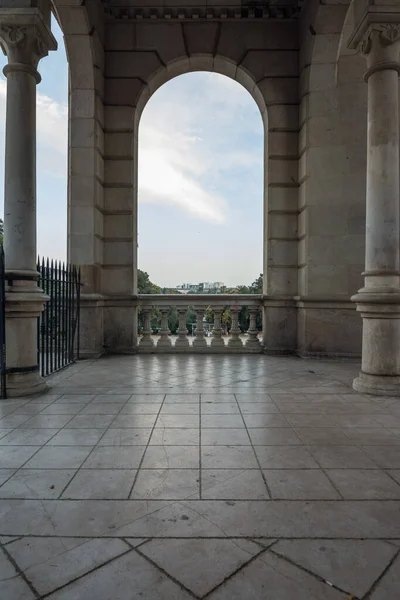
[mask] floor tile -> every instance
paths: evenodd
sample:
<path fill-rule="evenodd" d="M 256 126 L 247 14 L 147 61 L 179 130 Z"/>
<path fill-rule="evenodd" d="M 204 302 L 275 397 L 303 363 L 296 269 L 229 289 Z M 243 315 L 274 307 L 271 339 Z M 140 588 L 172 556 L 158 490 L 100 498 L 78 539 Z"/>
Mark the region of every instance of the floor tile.
<path fill-rule="evenodd" d="M 160 414 L 157 420 L 156 424 L 156 428 L 198 428 L 199 426 L 199 415 L 178 415 Z"/>
<path fill-rule="evenodd" d="M 7 549 L 11 555 L 40 594 L 46 594 L 62 586 L 115 557 L 122 554 L 128 550 L 129 546 L 121 540 L 115 539 L 95 539 L 87 541 L 81 540 L 71 548 L 64 545 L 64 550 L 57 553 L 57 539 L 24 538 L 8 545 Z"/>
<path fill-rule="evenodd" d="M 306 448 L 299 446 L 256 446 L 255 449 L 256 454 L 260 462 L 261 467 L 265 469 L 309 469 L 318 468 L 318 465 L 310 453 Z"/>
<path fill-rule="evenodd" d="M 139 473 L 131 495 L 131 499 L 182 499 L 192 497 L 199 498 L 199 473 L 198 469 L 141 469 Z"/>
<path fill-rule="evenodd" d="M 347 435 L 354 444 L 365 446 L 363 445 L 373 446 L 371 445 L 381 446 L 388 445 L 393 446 L 400 445 L 400 437 L 388 429 L 378 427 L 376 428 L 353 428 L 349 430 Z"/>
<path fill-rule="evenodd" d="M 187 428 L 155 428 L 151 436 L 150 445 L 183 445 L 187 446 L 192 445 L 197 446 L 199 443 L 199 429 Z"/>
<path fill-rule="evenodd" d="M 63 499 L 127 499 L 133 484 L 134 478 L 136 474 L 136 470 L 129 470 L 117 469 L 113 470 L 99 469 L 81 469 L 68 486 L 62 495 Z"/>
<path fill-rule="evenodd" d="M 327 474 L 344 498 L 351 499 L 400 499 L 400 485 L 396 484 L 389 476 L 382 471 L 369 469 L 368 470 L 352 469 L 338 469 L 336 470 L 328 469 Z"/>
<path fill-rule="evenodd" d="M 87 404 L 85 403 L 66 403 L 68 402 L 60 403 L 56 402 L 48 406 L 43 411 L 42 409 L 41 415 L 69 415 L 73 416 L 77 414 L 84 409 Z"/>
<path fill-rule="evenodd" d="M 239 415 L 201 415 L 201 426 L 204 428 L 244 428 L 243 418 Z"/>
<path fill-rule="evenodd" d="M 143 446 L 147 445 L 152 430 L 149 428 L 134 428 L 130 429 L 108 429 L 99 442 L 99 446 L 134 446 L 139 445 Z"/>
<path fill-rule="evenodd" d="M 280 540 L 273 548 L 273 552 L 285 557 L 331 583 L 351 595 L 363 598 L 396 553 L 396 548 L 385 542 L 374 540 Z"/>
<path fill-rule="evenodd" d="M 153 427 L 157 417 L 156 415 L 117 415 L 111 425 L 111 428 L 151 428 Z"/>
<path fill-rule="evenodd" d="M 52 446 L 73 446 L 77 445 L 82 446 L 90 446 L 92 447 L 100 440 L 104 433 L 105 429 L 71 429 L 65 428 L 50 439 L 47 445 Z"/>
<path fill-rule="evenodd" d="M 400 447 L 396 446 L 361 446 L 362 450 L 379 466 L 383 468 L 393 469 L 400 468 Z"/>
<path fill-rule="evenodd" d="M 370 600 L 387 600 L 390 598 L 397 598 L 400 587 L 400 557 L 398 556 L 394 562 L 388 570 L 384 575 L 370 596 Z"/>
<path fill-rule="evenodd" d="M 202 415 L 210 415 L 233 414 L 240 414 L 239 408 L 236 402 L 228 403 L 217 403 L 219 402 L 212 403 L 202 402 L 201 411 Z"/>
<path fill-rule="evenodd" d="M 267 551 L 263 555 L 252 562 L 241 570 L 209 596 L 210 600 L 262 600 L 347 600 L 344 595 L 306 572 Z"/>
<path fill-rule="evenodd" d="M 345 431 L 339 428 L 312 428 L 296 427 L 296 432 L 304 444 L 309 445 L 350 445 L 354 443 L 347 435 L 348 430 Z"/>
<path fill-rule="evenodd" d="M 39 414 L 31 418 L 20 426 L 21 428 L 34 429 L 36 428 L 41 429 L 59 429 L 65 426 L 73 417 L 72 415 L 43 415 Z"/>
<path fill-rule="evenodd" d="M 179 468 L 190 469 L 195 469 L 199 468 L 199 448 L 192 446 L 179 446 L 169 445 L 167 446 L 148 446 L 144 458 L 142 465 L 142 469 L 175 469 Z"/>
<path fill-rule="evenodd" d="M 121 405 L 113 403 L 91 403 L 82 409 L 79 416 L 84 415 L 114 415 L 118 414 L 121 410 Z"/>
<path fill-rule="evenodd" d="M 318 470 L 282 469 L 284 470 L 263 470 L 269 490 L 273 499 L 282 499 L 295 500 L 312 499 L 316 500 L 331 499 L 339 499 L 340 497 L 333 487 L 329 480 L 323 472 Z"/>
<path fill-rule="evenodd" d="M 252 428 L 248 430 L 251 440 L 254 445 L 302 445 L 302 442 L 294 430 L 290 428 Z"/>
<path fill-rule="evenodd" d="M 15 430 L 13 429 L 15 428 L 1 428 L 0 431 L 0 440 L 8 434 Z"/>
<path fill-rule="evenodd" d="M 0 468 L 0 485 L 1 485 L 15 473 L 15 469 L 4 469 Z"/>
<path fill-rule="evenodd" d="M 33 469 L 78 469 L 91 451 L 91 447 L 79 446 L 70 446 L 66 447 L 56 446 L 45 446 L 38 451 L 24 466 L 24 468 Z"/>
<path fill-rule="evenodd" d="M 0 597 L 9 600 L 35 600 L 36 597 L 22 577 L 17 577 L 17 572 L 15 568 L 0 548 Z"/>
<path fill-rule="evenodd" d="M 41 446 L 50 440 L 60 429 L 17 429 L 0 439 L 0 446 L 6 445 L 31 446 Z"/>
<path fill-rule="evenodd" d="M 165 397 L 165 403 L 199 403 L 200 399 L 200 394 L 167 394 Z"/>
<path fill-rule="evenodd" d="M 289 424 L 296 428 L 319 427 L 333 427 L 335 423 L 332 416 L 328 415 L 320 414 L 291 414 L 286 413 L 285 417 Z"/>
<path fill-rule="evenodd" d="M 230 403 L 235 401 L 235 395 L 233 394 L 226 394 L 222 393 L 220 394 L 218 393 L 214 394 L 202 393 L 201 396 L 201 402 L 202 404 L 219 402 L 217 403 L 223 403 L 227 402 Z"/>
<path fill-rule="evenodd" d="M 161 404 L 164 398 L 164 394 L 134 394 L 129 397 L 128 403 L 154 403 Z"/>
<path fill-rule="evenodd" d="M 0 446 L 0 465 L 2 469 L 19 468 L 31 458 L 38 450 L 38 448 L 33 446 Z"/>
<path fill-rule="evenodd" d="M 376 468 L 376 463 L 371 460 L 363 451 L 355 446 L 323 446 L 313 445 L 307 447 L 322 468 L 337 468 L 342 469 L 365 468 Z"/>
<path fill-rule="evenodd" d="M 147 560 L 139 555 L 136 551 L 132 551 L 116 559 L 50 596 L 48 600 L 86 600 L 93 597 L 97 600 L 117 600 L 116 589 L 120 598 L 125 599 L 131 598 L 133 589 L 137 598 L 143 598 L 143 600 L 192 600 L 192 596 L 162 573 Z"/>
<path fill-rule="evenodd" d="M 71 479 L 75 473 L 75 469 L 57 469 L 53 470 L 49 469 L 21 469 L 4 484 L 0 488 L 0 498 L 26 498 L 53 499 L 58 498 L 61 492 Z"/>
<path fill-rule="evenodd" d="M 25 415 L 27 414 L 21 414 L 17 415 L 11 414 L 4 417 L 0 420 L 0 428 L 15 428 L 20 426 L 24 423 L 28 421 L 32 418 L 31 414 Z"/>
<path fill-rule="evenodd" d="M 130 394 L 119 394 L 111 393 L 109 394 L 105 394 L 97 395 L 93 398 L 92 402 L 101 404 L 105 403 L 124 404 L 130 399 Z"/>
<path fill-rule="evenodd" d="M 269 498 L 265 483 L 261 473 L 258 469 L 248 469 L 244 470 L 234 469 L 202 469 L 201 475 L 202 483 L 202 498 L 207 499 L 240 500 L 265 499 Z"/>
<path fill-rule="evenodd" d="M 236 446 L 232 445 L 228 446 L 204 446 L 203 444 L 201 452 L 202 468 L 206 469 L 210 469 L 214 468 L 219 469 L 237 469 L 258 468 L 258 464 L 253 450 L 251 447 L 243 446 Z"/>
<path fill-rule="evenodd" d="M 255 543 L 245 540 L 221 540 L 152 540 L 141 548 L 141 552 L 147 556 L 167 573 L 177 580 L 199 597 L 204 596 L 262 550 Z"/>
<path fill-rule="evenodd" d="M 259 403 L 240 403 L 240 408 L 243 415 L 250 415 L 255 414 L 253 415 L 268 414 L 275 414 L 279 413 L 279 412 L 276 406 L 273 402 L 267 402 L 263 403 L 257 402 Z"/>
<path fill-rule="evenodd" d="M 107 415 L 88 414 L 84 415 L 78 415 L 72 418 L 72 419 L 68 424 L 68 429 L 77 428 L 83 428 L 96 429 L 107 428 L 113 421 L 115 417 L 114 415 Z"/>
<path fill-rule="evenodd" d="M 119 447 L 109 446 L 97 446 L 84 463 L 84 469 L 134 469 L 138 468 L 144 452 L 145 448 L 144 446 L 123 446 Z"/>
<path fill-rule="evenodd" d="M 164 403 L 159 416 L 172 415 L 198 415 L 200 411 L 200 405 L 197 403 Z"/>
<path fill-rule="evenodd" d="M 243 445 L 247 446 L 251 445 L 250 439 L 248 433 L 244 428 L 240 429 L 223 429 L 211 428 L 209 429 L 202 429 L 201 434 L 201 439 L 202 445 L 208 446 L 217 445 Z"/>

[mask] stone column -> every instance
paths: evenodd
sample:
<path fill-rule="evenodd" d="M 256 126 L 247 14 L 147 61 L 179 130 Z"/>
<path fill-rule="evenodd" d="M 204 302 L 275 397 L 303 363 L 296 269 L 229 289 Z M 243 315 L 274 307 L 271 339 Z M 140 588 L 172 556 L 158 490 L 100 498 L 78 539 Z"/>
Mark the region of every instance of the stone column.
<path fill-rule="evenodd" d="M 151 327 L 151 319 L 152 307 L 146 307 L 141 309 L 142 311 L 144 320 L 144 324 L 143 328 L 142 337 L 139 344 L 139 352 L 152 352 L 155 347 L 154 342 L 151 336 L 152 332 Z"/>
<path fill-rule="evenodd" d="M 368 87 L 367 185 L 366 210 L 366 260 L 364 286 L 353 298 L 363 319 L 362 364 L 360 375 L 354 381 L 353 386 L 357 391 L 379 395 L 400 395 L 400 263 L 399 144 L 399 123 L 398 110 L 399 94 L 398 79 L 400 71 L 400 13 L 398 23 L 375 22 L 368 25 L 362 38 L 358 43 L 353 39 L 353 44 L 359 45 L 367 60 L 367 69 L 365 77 Z M 374 20 L 380 18 L 374 13 Z"/>
<path fill-rule="evenodd" d="M 220 307 L 213 307 L 214 317 L 214 324 L 212 332 L 211 346 L 214 350 L 221 351 L 225 350 L 225 345 L 224 341 L 222 337 L 223 329 L 222 331 L 221 321 L 223 309 Z"/>
<path fill-rule="evenodd" d="M 229 350 L 243 350 L 243 345 L 242 341 L 239 336 L 240 332 L 238 321 L 238 317 L 242 307 L 236 307 L 232 306 L 234 307 L 230 307 L 232 322 L 230 333 L 230 338 L 228 342 L 228 346 Z"/>
<path fill-rule="evenodd" d="M 36 85 L 42 80 L 36 68 L 41 58 L 57 47 L 55 39 L 37 11 L 25 13 L 4 9 L 0 11 L 0 40 L 8 58 L 8 63 L 4 69 L 7 82 L 4 214 L 4 241 L 6 276 L 6 340 L 7 392 L 9 396 L 23 396 L 43 391 L 47 386 L 39 374 L 37 346 L 37 319 L 44 308 L 47 298 L 37 284 L 38 276 L 36 268 L 37 249 L 36 236 Z"/>
<path fill-rule="evenodd" d="M 256 326 L 258 309 L 253 307 L 252 306 L 249 310 L 250 317 L 249 328 L 247 332 L 248 338 L 246 342 L 245 347 L 247 351 L 255 351 L 253 352 L 261 351 L 261 344 L 258 338 L 258 331 Z"/>
<path fill-rule="evenodd" d="M 195 338 L 193 342 L 193 346 L 196 350 L 207 349 L 207 342 L 205 338 L 204 325 L 203 321 L 205 313 L 205 307 L 195 307 L 196 315 L 196 327 Z"/>
<path fill-rule="evenodd" d="M 169 336 L 170 332 L 168 324 L 168 317 L 170 309 L 169 307 L 160 307 L 161 317 L 161 322 L 160 337 L 157 344 L 157 349 L 163 350 L 170 349 L 172 345 L 171 340 Z"/>
<path fill-rule="evenodd" d="M 189 343 L 188 339 L 187 334 L 186 320 L 187 308 L 178 307 L 177 309 L 179 317 L 178 337 L 175 343 L 175 348 L 178 350 L 185 350 L 189 347 Z"/>

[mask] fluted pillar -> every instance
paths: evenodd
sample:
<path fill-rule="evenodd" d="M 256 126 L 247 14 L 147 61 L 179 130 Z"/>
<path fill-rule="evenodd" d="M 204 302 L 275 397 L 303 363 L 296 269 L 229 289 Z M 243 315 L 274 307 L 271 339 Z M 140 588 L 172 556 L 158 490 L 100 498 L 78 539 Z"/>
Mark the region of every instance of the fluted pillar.
<path fill-rule="evenodd" d="M 185 350 L 189 348 L 189 341 L 187 336 L 186 317 L 187 312 L 187 308 L 181 308 L 179 307 L 177 308 L 179 320 L 178 337 L 175 343 L 175 348 L 178 350 Z"/>
<path fill-rule="evenodd" d="M 240 338 L 240 333 L 238 317 L 242 307 L 231 306 L 230 308 L 232 323 L 230 331 L 230 337 L 228 342 L 228 346 L 229 350 L 243 350 L 243 344 Z"/>
<path fill-rule="evenodd" d="M 172 345 L 171 338 L 169 337 L 170 333 L 168 322 L 168 316 L 170 311 L 169 307 L 160 307 L 161 317 L 161 328 L 159 333 L 160 337 L 157 344 L 157 349 L 163 350 L 170 349 Z"/>
<path fill-rule="evenodd" d="M 37 319 L 44 308 L 47 298 L 38 286 L 38 274 L 36 268 L 37 247 L 36 232 L 36 86 L 41 80 L 37 67 L 40 59 L 47 55 L 49 50 L 56 50 L 57 44 L 38 10 L 24 10 L 2 9 L 0 13 L 0 40 L 9 60 L 3 71 L 7 79 L 5 171 L 4 206 L 4 242 L 6 277 L 6 344 L 7 392 L 9 396 L 23 396 L 42 391 L 47 387 L 39 374 L 37 343 Z"/>
<path fill-rule="evenodd" d="M 380 395 L 400 395 L 400 243 L 399 158 L 399 94 L 398 79 L 400 71 L 400 14 L 398 23 L 379 22 L 367 23 L 362 38 L 357 41 L 368 62 L 365 77 L 368 87 L 367 183 L 366 202 L 366 260 L 364 276 L 364 287 L 352 298 L 363 320 L 362 359 L 361 372 L 352 385 L 357 391 Z M 379 20 L 379 15 L 373 14 L 374 21 Z M 354 47 L 357 40 L 353 40 Z"/>
<path fill-rule="evenodd" d="M 204 325 L 204 321 L 203 321 L 205 313 L 205 307 L 194 307 L 196 312 L 196 325 L 195 338 L 193 342 L 193 346 L 196 350 L 207 349 L 207 342 L 205 336 Z"/>

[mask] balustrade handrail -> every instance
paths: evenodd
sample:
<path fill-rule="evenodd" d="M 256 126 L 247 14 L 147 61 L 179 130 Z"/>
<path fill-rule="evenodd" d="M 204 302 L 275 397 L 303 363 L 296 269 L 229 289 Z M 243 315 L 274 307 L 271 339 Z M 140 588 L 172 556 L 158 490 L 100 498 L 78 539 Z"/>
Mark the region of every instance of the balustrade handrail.
<path fill-rule="evenodd" d="M 226 306 L 231 307 L 235 306 L 260 307 L 263 297 L 261 294 L 138 294 L 138 301 L 139 307 L 145 307 L 180 306 L 184 307 L 193 306 L 211 307 L 215 306 L 224 307 Z"/>

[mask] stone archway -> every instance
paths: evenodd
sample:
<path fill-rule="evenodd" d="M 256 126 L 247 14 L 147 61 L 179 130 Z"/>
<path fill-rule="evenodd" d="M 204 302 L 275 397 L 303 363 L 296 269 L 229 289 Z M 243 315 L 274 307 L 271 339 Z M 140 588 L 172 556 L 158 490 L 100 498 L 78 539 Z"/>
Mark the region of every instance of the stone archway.
<path fill-rule="evenodd" d="M 297 291 L 297 129 L 298 125 L 297 72 L 297 36 L 294 22 L 275 23 L 273 28 L 261 22 L 223 23 L 135 23 L 135 38 L 133 42 L 133 25 L 128 22 L 115 21 L 109 24 L 106 38 L 105 81 L 106 129 L 105 175 L 107 212 L 105 219 L 105 255 L 116 256 L 115 248 L 121 243 L 132 257 L 130 263 L 105 265 L 103 291 L 107 295 L 119 292 L 123 297 L 135 291 L 137 225 L 136 221 L 138 124 L 143 107 L 153 92 L 174 76 L 192 71 L 215 71 L 235 79 L 249 91 L 260 108 L 265 126 L 265 250 L 264 255 L 265 293 L 272 301 L 266 312 L 265 344 L 272 351 L 292 351 L 296 343 L 296 328 L 293 298 Z M 128 332 L 126 326 L 129 319 L 130 306 L 112 307 L 109 302 L 105 320 L 105 340 L 108 347 L 136 345 L 136 331 Z M 131 229 L 127 230 L 127 216 L 132 216 Z M 126 249 L 128 239 L 132 240 L 131 251 Z"/>

